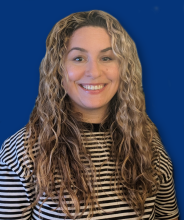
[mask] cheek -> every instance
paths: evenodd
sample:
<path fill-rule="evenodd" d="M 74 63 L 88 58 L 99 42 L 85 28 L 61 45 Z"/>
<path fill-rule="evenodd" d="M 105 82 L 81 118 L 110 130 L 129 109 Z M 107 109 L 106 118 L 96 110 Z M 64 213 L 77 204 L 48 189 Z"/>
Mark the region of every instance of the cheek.
<path fill-rule="evenodd" d="M 106 77 L 113 82 L 118 83 L 119 83 L 120 78 L 119 69 L 119 68 L 115 66 L 115 67 L 107 69 L 106 72 Z"/>
<path fill-rule="evenodd" d="M 74 82 L 79 80 L 83 77 L 84 73 L 84 70 L 82 68 L 78 67 L 69 67 L 68 69 L 67 67 L 68 77 L 69 81 Z"/>

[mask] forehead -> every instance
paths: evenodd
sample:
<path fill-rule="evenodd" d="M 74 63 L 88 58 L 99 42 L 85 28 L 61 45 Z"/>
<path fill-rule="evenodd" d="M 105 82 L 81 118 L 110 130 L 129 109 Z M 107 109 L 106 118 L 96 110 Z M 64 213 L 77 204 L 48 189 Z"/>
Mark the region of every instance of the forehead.
<path fill-rule="evenodd" d="M 98 47 L 102 47 L 102 49 L 107 46 L 111 46 L 111 38 L 107 31 L 103 28 L 99 27 L 86 26 L 88 27 L 83 27 L 76 30 L 72 35 L 69 40 L 68 48 L 74 47 L 76 46 L 80 47 L 84 46 L 88 47 L 89 46 Z"/>

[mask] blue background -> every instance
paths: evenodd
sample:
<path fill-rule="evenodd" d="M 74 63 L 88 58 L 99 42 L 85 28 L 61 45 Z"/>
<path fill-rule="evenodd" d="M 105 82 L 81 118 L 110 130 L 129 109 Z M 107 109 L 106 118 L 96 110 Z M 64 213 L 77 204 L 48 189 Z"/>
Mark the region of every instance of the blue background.
<path fill-rule="evenodd" d="M 184 66 L 184 0 L 169 1 L 167 0 L 153 1 L 149 0 L 136 0 L 120 1 L 116 0 L 109 2 L 104 0 L 84 1 L 58 1 L 54 0 L 50 1 L 10 1 L 0 1 L 0 99 L 1 103 L 0 110 L 0 145 L 7 138 L 23 127 L 28 121 L 38 93 L 39 77 L 39 66 L 41 61 L 45 54 L 45 42 L 48 34 L 55 23 L 64 17 L 74 12 L 85 11 L 95 9 L 103 10 L 111 14 L 117 18 L 135 42 L 137 47 L 143 70 L 143 87 L 145 92 L 147 113 L 158 128 L 164 145 L 173 162 L 176 191 L 178 203 L 180 210 L 181 219 L 184 219 L 184 189 L 183 185 L 184 181 L 184 152 L 183 148 L 184 126 Z"/>

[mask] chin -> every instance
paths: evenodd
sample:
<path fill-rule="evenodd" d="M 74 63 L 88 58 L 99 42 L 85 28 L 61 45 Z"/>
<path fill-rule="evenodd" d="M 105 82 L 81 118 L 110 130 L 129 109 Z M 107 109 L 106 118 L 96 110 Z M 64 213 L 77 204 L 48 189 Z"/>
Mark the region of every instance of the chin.
<path fill-rule="evenodd" d="M 91 108 L 91 110 L 98 109 L 104 107 L 104 105 L 100 104 L 95 104 L 97 105 L 93 104 L 89 104 L 84 106 L 85 108 L 90 110 Z"/>

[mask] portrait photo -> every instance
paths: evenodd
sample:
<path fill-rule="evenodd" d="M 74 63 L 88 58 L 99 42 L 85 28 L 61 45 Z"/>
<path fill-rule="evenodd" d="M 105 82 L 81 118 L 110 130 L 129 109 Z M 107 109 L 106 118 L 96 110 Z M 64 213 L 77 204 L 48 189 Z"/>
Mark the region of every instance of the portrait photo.
<path fill-rule="evenodd" d="M 0 100 L 1 98 L 0 138 L 0 219 L 93 219 L 128 219 L 152 219 L 180 220 L 184 219 L 183 185 L 184 177 L 184 145 L 183 141 L 184 131 L 184 52 L 184 0 L 172 1 L 114 1 L 110 3 L 106 1 L 47 1 L 16 1 L 0 2 L 1 49 Z"/>

